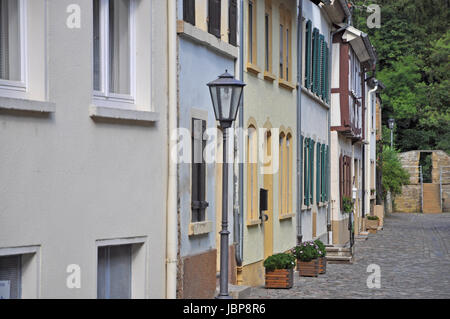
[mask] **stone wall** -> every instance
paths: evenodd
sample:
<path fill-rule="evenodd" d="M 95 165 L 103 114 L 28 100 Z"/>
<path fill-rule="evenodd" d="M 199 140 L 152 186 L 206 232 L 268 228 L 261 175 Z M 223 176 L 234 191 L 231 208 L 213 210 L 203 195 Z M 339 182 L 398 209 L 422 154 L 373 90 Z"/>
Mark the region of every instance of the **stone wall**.
<path fill-rule="evenodd" d="M 443 151 L 438 150 L 436 151 L 412 151 L 399 154 L 400 160 L 403 166 L 410 174 L 410 185 L 406 185 L 402 187 L 402 194 L 396 197 L 395 200 L 396 211 L 409 213 L 421 211 L 421 191 L 419 173 L 419 167 L 420 153 L 425 152 L 432 153 L 432 184 L 440 184 L 440 173 L 442 167 L 442 185 L 443 211 L 450 212 L 450 156 Z"/>
<path fill-rule="evenodd" d="M 402 194 L 397 196 L 395 199 L 395 208 L 396 212 L 412 213 L 416 213 L 421 211 L 421 184 L 416 184 L 414 185 L 404 185 L 402 188 Z"/>

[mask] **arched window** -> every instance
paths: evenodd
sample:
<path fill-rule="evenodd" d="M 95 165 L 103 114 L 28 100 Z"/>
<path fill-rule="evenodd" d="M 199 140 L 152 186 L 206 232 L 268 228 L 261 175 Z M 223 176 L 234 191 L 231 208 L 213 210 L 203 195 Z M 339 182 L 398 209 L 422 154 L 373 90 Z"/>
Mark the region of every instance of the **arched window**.
<path fill-rule="evenodd" d="M 247 160 L 246 158 L 247 166 L 247 219 L 250 223 L 258 220 L 258 187 L 257 164 L 257 139 L 256 128 L 252 125 L 248 126 L 247 147 Z"/>

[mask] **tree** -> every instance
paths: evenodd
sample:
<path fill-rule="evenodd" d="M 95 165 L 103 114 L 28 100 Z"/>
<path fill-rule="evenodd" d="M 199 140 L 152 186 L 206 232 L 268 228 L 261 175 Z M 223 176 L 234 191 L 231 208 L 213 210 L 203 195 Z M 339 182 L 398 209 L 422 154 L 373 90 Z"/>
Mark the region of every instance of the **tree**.
<path fill-rule="evenodd" d="M 355 0 L 353 4 L 353 19 L 355 27 L 369 34 L 372 43 L 376 49 L 378 58 L 376 75 L 386 86 L 386 90 L 382 93 L 383 105 L 383 122 L 387 124 L 387 119 L 391 117 L 396 118 L 395 144 L 401 152 L 412 150 L 423 149 L 441 149 L 450 154 L 450 110 L 449 106 L 450 96 L 450 21 L 449 1 L 435 0 Z M 370 3 L 377 3 L 381 9 L 381 28 L 368 29 L 366 20 L 369 14 L 364 7 Z M 386 146 L 390 144 L 390 139 L 384 141 Z"/>
<path fill-rule="evenodd" d="M 383 176 L 382 179 L 383 195 L 384 199 L 387 193 L 387 192 L 391 192 L 392 196 L 394 197 L 402 192 L 402 186 L 408 184 L 409 184 L 409 174 L 402 166 L 398 156 L 398 152 L 387 146 L 383 148 L 382 156 L 381 156 Z"/>

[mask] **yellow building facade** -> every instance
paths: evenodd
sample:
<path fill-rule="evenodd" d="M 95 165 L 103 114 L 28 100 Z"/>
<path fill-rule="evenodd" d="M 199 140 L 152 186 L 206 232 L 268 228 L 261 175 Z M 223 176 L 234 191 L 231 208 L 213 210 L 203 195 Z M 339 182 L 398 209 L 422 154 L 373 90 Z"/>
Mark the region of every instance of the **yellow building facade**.
<path fill-rule="evenodd" d="M 238 268 L 237 276 L 238 284 L 252 286 L 264 284 L 264 271 L 263 262 L 268 256 L 289 250 L 296 245 L 296 182 L 295 178 L 296 160 L 296 88 L 297 70 L 296 46 L 297 40 L 296 1 L 288 0 L 245 0 L 243 9 L 244 21 L 243 61 L 244 69 L 244 81 L 247 85 L 244 98 L 243 111 L 245 134 L 241 141 L 245 149 L 243 183 L 244 191 L 243 206 L 243 254 L 242 266 Z M 259 204 L 261 188 L 267 190 L 268 198 L 268 210 L 263 213 L 262 219 Z"/>

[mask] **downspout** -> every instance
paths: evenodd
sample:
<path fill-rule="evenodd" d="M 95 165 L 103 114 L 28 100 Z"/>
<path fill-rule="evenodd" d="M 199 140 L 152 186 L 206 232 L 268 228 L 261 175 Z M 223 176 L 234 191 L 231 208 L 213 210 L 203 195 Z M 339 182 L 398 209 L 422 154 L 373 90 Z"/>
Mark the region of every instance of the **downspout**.
<path fill-rule="evenodd" d="M 166 261 L 166 299 L 176 299 L 177 277 L 177 185 L 177 163 L 170 158 L 171 151 L 176 145 L 176 140 L 171 140 L 171 133 L 175 131 L 177 127 L 177 46 L 176 19 L 177 15 L 176 8 L 176 0 L 167 0 L 168 19 L 168 94 L 168 136 L 169 140 L 168 159 L 167 214 Z"/>
<path fill-rule="evenodd" d="M 370 170 L 368 176 L 367 183 L 368 189 L 366 186 L 366 192 L 369 191 L 367 195 L 367 201 L 365 202 L 365 206 L 364 208 L 366 212 L 370 212 L 370 195 L 371 175 L 372 171 L 371 173 L 372 168 L 370 164 L 370 156 L 371 148 L 370 150 L 371 144 L 370 146 L 371 138 L 371 134 L 370 130 L 367 130 L 366 135 L 369 139 L 369 144 L 365 146 L 368 155 L 366 159 L 366 167 Z M 368 123 L 370 122 L 370 128 L 372 128 L 372 124 L 373 124 L 370 120 L 370 116 L 369 111 L 372 112 L 373 97 L 376 92 L 378 89 L 378 81 L 376 80 L 373 82 L 375 83 L 375 87 L 371 90 L 368 91 L 368 102 L 366 116 L 366 127 L 369 128 Z M 375 178 L 375 173 L 374 176 Z M 375 142 L 376 143 L 376 139 Z"/>
<path fill-rule="evenodd" d="M 244 141 L 237 141 L 234 145 L 240 144 L 240 148 L 238 165 L 239 167 L 238 178 L 239 196 L 238 194 L 239 203 L 238 208 L 234 208 L 234 231 L 235 241 L 237 244 L 235 251 L 236 262 L 238 267 L 241 267 L 243 262 L 243 226 L 244 204 L 244 167 L 242 159 L 243 157 L 243 151 L 245 143 Z M 239 55 L 239 77 L 241 81 L 244 81 L 244 64 L 243 60 L 244 50 L 244 10 L 244 1 L 242 0 L 240 2 L 239 18 L 240 16 L 239 28 L 240 32 L 239 37 L 240 46 Z M 239 112 L 239 128 L 244 128 L 244 99 L 245 93 L 243 90 Z M 235 137 L 239 139 L 240 135 Z"/>
<path fill-rule="evenodd" d="M 329 86 L 329 104 L 330 102 L 328 113 L 328 148 L 329 150 L 327 159 L 328 165 L 327 187 L 328 193 L 327 221 L 328 239 L 328 244 L 332 244 L 332 240 L 331 207 L 331 89 L 332 75 L 333 63 L 332 65 L 333 57 L 333 43 L 334 35 L 346 29 L 350 26 L 351 19 L 351 15 L 349 11 L 348 12 L 347 21 L 344 26 L 330 33 L 330 46 L 329 65 L 328 76 L 330 85 Z M 345 8 L 345 6 L 342 7 Z"/>
<path fill-rule="evenodd" d="M 298 85 L 297 94 L 297 173 L 297 242 L 299 245 L 302 241 L 302 218 L 301 214 L 302 200 L 303 189 L 302 178 L 302 171 L 303 163 L 302 152 L 303 148 L 301 136 L 302 132 L 302 99 L 302 62 L 302 57 L 303 25 L 302 21 L 303 7 L 303 0 L 299 0 L 298 4 L 297 27 L 298 30 L 297 35 L 297 81 Z"/>

